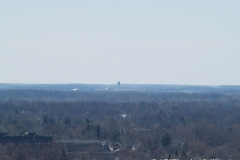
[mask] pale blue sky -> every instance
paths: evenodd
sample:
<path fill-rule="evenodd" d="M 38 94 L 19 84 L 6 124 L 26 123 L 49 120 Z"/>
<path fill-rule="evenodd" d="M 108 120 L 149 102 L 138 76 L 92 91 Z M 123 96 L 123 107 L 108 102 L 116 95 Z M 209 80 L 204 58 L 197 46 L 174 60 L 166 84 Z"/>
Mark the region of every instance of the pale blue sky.
<path fill-rule="evenodd" d="M 86 0 L 40 0 L 36 1 L 30 0 L 0 0 L 0 83 L 93 83 L 112 84 L 118 81 L 122 83 L 151 84 L 198 84 L 203 85 L 240 84 L 240 0 L 234 0 L 160 0 Z"/>

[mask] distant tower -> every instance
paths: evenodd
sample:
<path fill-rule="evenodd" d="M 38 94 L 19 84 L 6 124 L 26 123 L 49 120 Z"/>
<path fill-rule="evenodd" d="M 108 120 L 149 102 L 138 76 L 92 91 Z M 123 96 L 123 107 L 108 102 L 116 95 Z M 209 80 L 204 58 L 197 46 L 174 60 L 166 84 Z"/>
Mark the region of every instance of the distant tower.
<path fill-rule="evenodd" d="M 120 81 L 118 81 L 118 90 L 120 90 Z"/>

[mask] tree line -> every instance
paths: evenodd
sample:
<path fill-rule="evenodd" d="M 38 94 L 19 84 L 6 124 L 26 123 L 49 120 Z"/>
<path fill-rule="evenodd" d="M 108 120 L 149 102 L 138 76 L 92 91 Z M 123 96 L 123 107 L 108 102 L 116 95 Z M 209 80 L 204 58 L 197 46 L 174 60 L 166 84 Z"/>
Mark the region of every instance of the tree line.
<path fill-rule="evenodd" d="M 103 98 L 103 100 L 87 98 L 85 102 L 83 98 L 77 99 L 64 98 L 52 99 L 44 98 L 39 100 L 35 99 L 21 99 L 15 98 L 0 100 L 0 131 L 5 132 L 11 135 L 17 135 L 29 131 L 34 131 L 41 135 L 49 135 L 53 136 L 54 140 L 69 139 L 78 139 L 107 141 L 113 143 L 118 143 L 122 144 L 121 150 L 114 154 L 123 159 L 138 159 L 167 158 L 190 159 L 194 157 L 199 157 L 211 159 L 217 158 L 228 159 L 237 159 L 240 155 L 240 140 L 239 136 L 240 130 L 240 102 L 238 94 L 208 93 L 191 94 L 181 93 L 153 93 L 149 92 L 145 93 L 118 93 L 112 94 L 100 92 L 93 93 L 89 92 L 86 97 L 90 96 L 103 97 L 108 96 L 107 100 Z M 14 144 L 8 144 L 0 147 L 1 156 L 6 157 L 3 159 L 17 159 L 18 156 L 27 159 L 30 155 L 29 148 L 20 148 Z M 53 145 L 50 150 L 38 148 L 38 152 L 50 153 L 48 155 L 37 159 L 49 159 L 58 157 L 64 159 L 73 159 L 73 155 L 58 149 Z M 78 157 L 90 156 L 90 150 L 88 154 L 74 155 Z M 18 152 L 9 151 L 11 147 L 15 147 Z M 129 102 L 129 97 L 125 99 L 124 96 L 129 96 L 132 98 Z M 138 95 L 145 97 L 141 100 Z M 69 93 L 60 93 L 64 95 Z M 30 157 L 38 156 L 37 154 Z M 34 91 L 29 91 L 29 94 Z"/>

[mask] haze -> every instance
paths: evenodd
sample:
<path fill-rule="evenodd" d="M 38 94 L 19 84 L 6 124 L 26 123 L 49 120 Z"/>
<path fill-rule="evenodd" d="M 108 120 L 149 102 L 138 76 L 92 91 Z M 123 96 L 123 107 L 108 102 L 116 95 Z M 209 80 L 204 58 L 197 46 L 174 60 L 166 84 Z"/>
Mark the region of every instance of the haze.
<path fill-rule="evenodd" d="M 149 1 L 143 0 L 123 0 L 119 1 L 107 0 L 100 1 L 96 0 L 87 1 L 75 0 L 44 0 L 38 1 L 22 0 L 2 1 L 0 3 L 0 83 L 83 83 L 112 84 L 117 82 L 139 84 L 185 84 L 208 85 L 240 85 L 239 61 L 240 57 L 240 9 L 239 11 L 240 1 L 234 0 L 229 1 L 221 0 L 197 0 L 193 1 L 181 0 L 153 0 Z"/>

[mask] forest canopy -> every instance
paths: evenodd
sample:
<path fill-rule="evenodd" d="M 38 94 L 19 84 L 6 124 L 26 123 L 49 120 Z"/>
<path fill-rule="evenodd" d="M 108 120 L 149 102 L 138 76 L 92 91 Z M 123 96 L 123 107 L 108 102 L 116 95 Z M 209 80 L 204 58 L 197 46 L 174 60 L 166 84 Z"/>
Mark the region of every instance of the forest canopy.
<path fill-rule="evenodd" d="M 107 156 L 117 156 L 123 159 L 144 159 L 158 158 L 170 158 L 187 159 L 196 157 L 209 158 L 214 158 L 235 159 L 240 156 L 240 141 L 239 137 L 240 129 L 240 107 L 239 93 L 195 92 L 197 93 L 171 92 L 155 92 L 149 91 L 145 92 L 121 91 L 112 92 L 104 91 L 92 91 L 76 92 L 56 91 L 34 90 L 6 90 L 0 92 L 0 130 L 11 135 L 19 135 L 30 130 L 36 132 L 40 135 L 51 135 L 54 141 L 51 149 L 53 157 L 63 157 L 62 153 L 57 152 L 54 147 L 58 140 L 97 140 L 121 146 L 120 151 Z M 72 154 L 66 148 L 64 151 L 64 159 L 72 159 Z M 0 147 L 0 152 L 5 153 L 7 145 Z M 24 149 L 22 155 L 29 157 L 29 153 Z M 12 158 L 18 153 L 11 153 L 13 154 L 3 155 Z M 105 155 L 101 155 L 103 160 Z M 90 153 L 83 156 L 89 156 Z"/>

